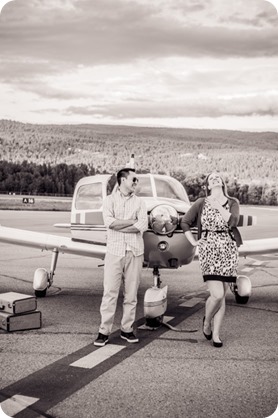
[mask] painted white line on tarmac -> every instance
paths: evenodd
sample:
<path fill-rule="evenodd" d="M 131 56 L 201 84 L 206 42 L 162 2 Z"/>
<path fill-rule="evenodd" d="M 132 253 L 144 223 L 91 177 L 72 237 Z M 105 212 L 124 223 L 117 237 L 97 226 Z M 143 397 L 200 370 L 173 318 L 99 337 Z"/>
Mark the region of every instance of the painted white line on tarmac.
<path fill-rule="evenodd" d="M 188 300 L 179 305 L 179 306 L 186 307 L 191 307 L 195 306 L 199 303 L 205 299 L 202 298 L 192 298 Z"/>
<path fill-rule="evenodd" d="M 163 318 L 163 322 L 166 323 L 170 321 L 176 317 L 170 316 L 164 316 Z"/>
<path fill-rule="evenodd" d="M 91 369 L 109 358 L 115 354 L 116 354 L 126 347 L 127 346 L 108 344 L 107 346 L 101 347 L 99 348 L 101 349 L 96 350 L 84 357 L 71 364 L 69 366 Z"/>
<path fill-rule="evenodd" d="M 10 417 L 12 417 L 24 410 L 31 405 L 35 403 L 40 399 L 36 398 L 19 395 L 15 395 L 10 398 L 4 401 L 0 404 L 3 411 L 6 414 Z"/>
<path fill-rule="evenodd" d="M 255 266 L 259 266 L 265 262 L 263 261 L 256 260 L 253 264 Z"/>
<path fill-rule="evenodd" d="M 241 270 L 243 272 L 249 272 L 253 270 L 255 268 L 251 268 L 247 267 Z"/>

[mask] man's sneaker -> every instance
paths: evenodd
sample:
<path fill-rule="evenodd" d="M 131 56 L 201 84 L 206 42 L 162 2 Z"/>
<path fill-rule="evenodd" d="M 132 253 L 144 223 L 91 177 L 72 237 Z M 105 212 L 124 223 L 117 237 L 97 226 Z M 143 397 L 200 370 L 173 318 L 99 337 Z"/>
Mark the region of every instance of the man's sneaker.
<path fill-rule="evenodd" d="M 124 339 L 130 343 L 135 343 L 139 342 L 139 340 L 133 333 L 133 332 L 126 333 L 126 332 L 121 331 L 121 338 Z"/>
<path fill-rule="evenodd" d="M 94 345 L 97 346 L 101 347 L 106 345 L 108 342 L 108 336 L 101 333 L 99 333 L 97 338 L 94 342 Z"/>

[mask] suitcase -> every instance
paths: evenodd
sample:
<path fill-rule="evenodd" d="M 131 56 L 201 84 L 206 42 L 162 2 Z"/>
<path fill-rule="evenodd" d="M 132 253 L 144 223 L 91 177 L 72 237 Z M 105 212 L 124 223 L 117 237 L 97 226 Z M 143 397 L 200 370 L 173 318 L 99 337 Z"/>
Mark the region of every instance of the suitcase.
<path fill-rule="evenodd" d="M 6 292 L 8 293 L 4 293 L 0 294 L 0 312 L 3 311 L 9 313 L 18 314 L 35 310 L 37 309 L 37 300 L 35 296 L 32 296 L 14 292 Z"/>
<path fill-rule="evenodd" d="M 20 331 L 41 328 L 42 320 L 41 316 L 41 312 L 36 310 L 36 311 L 24 313 L 17 315 L 5 312 L 0 312 L 0 328 L 1 328 L 9 332 L 16 331 Z"/>

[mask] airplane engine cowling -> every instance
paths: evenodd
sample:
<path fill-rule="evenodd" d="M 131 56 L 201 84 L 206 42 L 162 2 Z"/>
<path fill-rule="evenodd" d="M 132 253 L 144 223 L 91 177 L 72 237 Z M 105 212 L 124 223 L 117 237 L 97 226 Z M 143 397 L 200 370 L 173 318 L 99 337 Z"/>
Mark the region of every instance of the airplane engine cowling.
<path fill-rule="evenodd" d="M 250 296 L 252 287 L 250 279 L 246 276 L 240 275 L 239 277 L 238 275 L 236 282 L 238 295 L 242 297 Z"/>
<path fill-rule="evenodd" d="M 46 289 L 47 289 L 49 281 L 49 276 L 47 270 L 43 268 L 39 268 L 35 271 L 34 275 L 33 284 L 33 289 L 38 291 L 42 291 Z"/>

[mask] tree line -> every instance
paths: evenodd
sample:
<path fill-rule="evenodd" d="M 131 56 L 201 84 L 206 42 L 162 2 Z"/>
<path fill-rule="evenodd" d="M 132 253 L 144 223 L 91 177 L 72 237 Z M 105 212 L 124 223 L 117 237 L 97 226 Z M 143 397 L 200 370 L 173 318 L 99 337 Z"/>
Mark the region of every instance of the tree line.
<path fill-rule="evenodd" d="M 81 164 L 77 165 L 73 164 L 68 165 L 64 163 L 53 166 L 49 164 L 37 164 L 25 161 L 18 163 L 0 160 L 0 194 L 8 194 L 49 195 L 72 196 L 77 182 L 83 177 L 98 174 L 108 173 L 105 171 L 100 171 L 92 165 Z M 225 179 L 229 194 L 237 198 L 241 204 L 270 205 L 278 205 L 278 185 L 273 181 L 265 180 L 259 181 L 241 182 L 236 178 L 229 178 L 228 175 Z M 171 176 L 179 180 L 185 189 L 191 201 L 195 201 L 199 197 L 204 196 L 204 182 L 206 175 L 187 175 L 180 171 L 172 171 Z M 140 174 L 140 169 L 136 171 Z"/>
<path fill-rule="evenodd" d="M 76 165 L 59 164 L 55 166 L 51 166 L 50 164 L 36 164 L 31 162 L 23 161 L 23 163 L 15 163 L 2 160 L 0 162 L 0 193 L 38 195 L 51 195 L 72 196 L 76 183 L 83 177 L 96 174 L 94 168 L 84 164 Z"/>
<path fill-rule="evenodd" d="M 118 171 L 129 159 L 131 154 L 135 154 L 136 166 L 138 170 L 170 174 L 173 169 L 183 172 L 184 176 L 192 175 L 196 177 L 214 170 L 226 173 L 232 178 L 237 177 L 241 181 L 245 181 L 249 184 L 253 179 L 277 180 L 278 174 L 278 133 L 268 132 L 242 132 L 238 131 L 143 127 L 94 125 L 39 125 L 27 124 L 11 121 L 0 120 L 0 160 L 21 163 L 25 161 L 53 166 L 63 164 L 79 166 L 83 164 L 90 166 L 92 162 L 95 170 L 99 172 L 110 171 Z"/>

